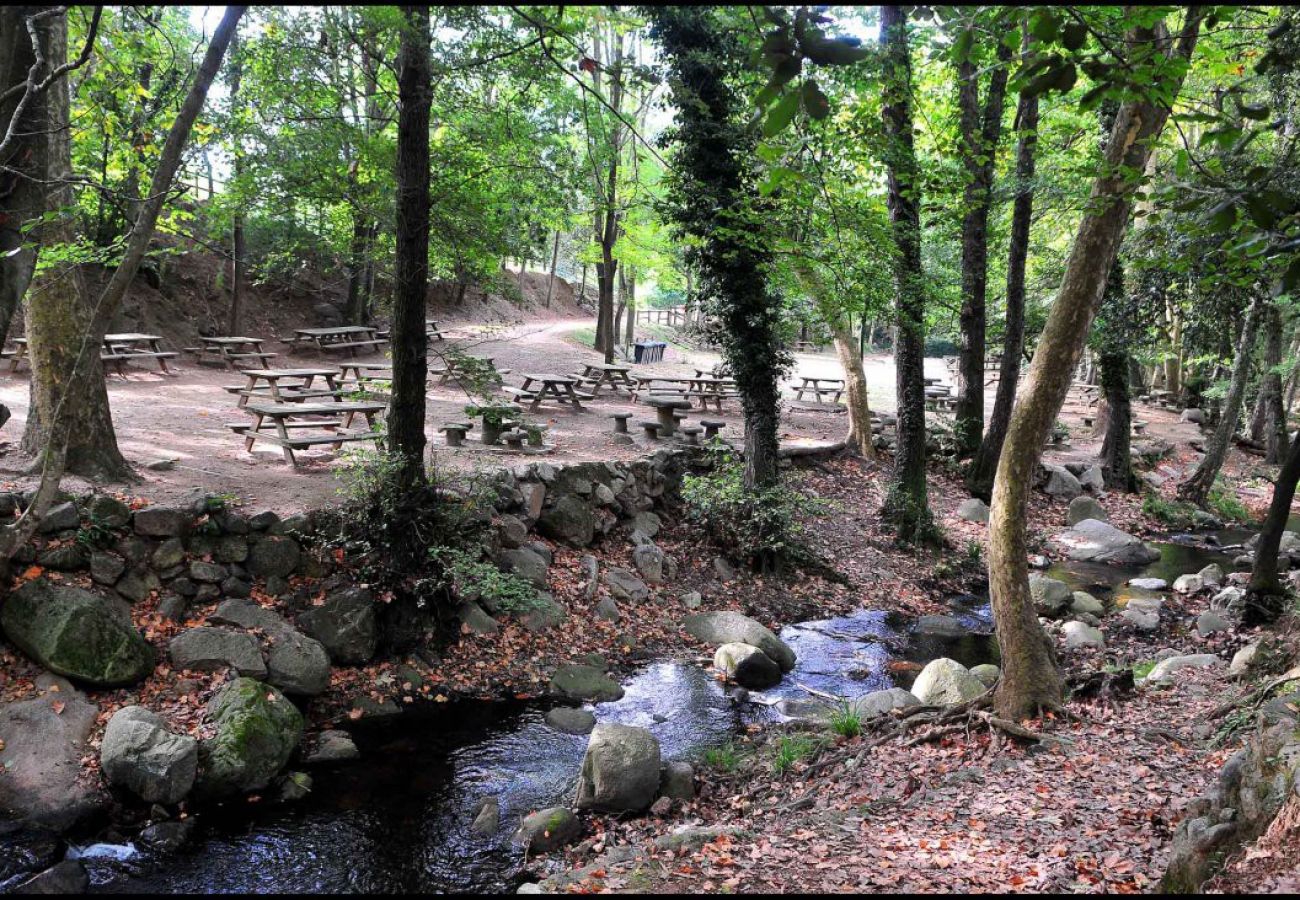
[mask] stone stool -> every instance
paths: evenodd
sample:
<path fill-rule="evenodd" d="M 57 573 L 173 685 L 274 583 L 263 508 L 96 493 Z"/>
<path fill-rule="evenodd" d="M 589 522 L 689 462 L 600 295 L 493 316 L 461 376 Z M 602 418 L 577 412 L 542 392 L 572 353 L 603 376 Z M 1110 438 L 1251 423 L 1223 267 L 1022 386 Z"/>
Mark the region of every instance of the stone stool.
<path fill-rule="evenodd" d="M 725 427 L 726 423 L 722 421 L 710 420 L 702 420 L 700 422 L 704 429 L 704 436 L 705 440 L 710 440 L 717 436 L 719 430 Z"/>
<path fill-rule="evenodd" d="M 518 429 L 513 429 L 504 432 L 501 436 L 511 450 L 518 451 L 522 451 L 526 433 Z"/>
<path fill-rule="evenodd" d="M 658 439 L 660 431 L 660 423 L 649 421 L 642 421 L 639 424 L 645 431 L 647 437 L 651 439 Z"/>
<path fill-rule="evenodd" d="M 683 443 L 688 445 L 699 446 L 699 441 L 698 436 L 704 430 L 698 426 L 685 426 L 678 429 L 683 436 Z"/>
<path fill-rule="evenodd" d="M 609 418 L 614 419 L 614 433 L 628 433 L 627 421 L 633 414 L 626 412 L 617 412 L 609 415 Z"/>
<path fill-rule="evenodd" d="M 448 423 L 438 430 L 445 432 L 447 445 L 451 447 L 457 447 L 462 446 L 467 433 L 472 427 L 472 425 L 463 423 Z"/>

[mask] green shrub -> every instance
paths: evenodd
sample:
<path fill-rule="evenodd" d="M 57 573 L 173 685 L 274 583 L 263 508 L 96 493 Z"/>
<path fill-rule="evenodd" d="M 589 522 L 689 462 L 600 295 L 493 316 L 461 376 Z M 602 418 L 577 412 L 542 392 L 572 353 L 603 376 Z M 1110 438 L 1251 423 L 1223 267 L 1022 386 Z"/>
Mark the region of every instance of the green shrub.
<path fill-rule="evenodd" d="M 829 721 L 832 732 L 846 738 L 853 738 L 859 736 L 862 732 L 862 718 L 859 712 L 850 702 L 842 700 L 832 712 Z"/>
<path fill-rule="evenodd" d="M 809 735 L 783 735 L 778 737 L 775 743 L 772 767 L 774 774 L 780 775 L 789 770 L 794 763 L 809 756 L 818 749 L 819 743 Z"/>
<path fill-rule="evenodd" d="M 1226 522 L 1234 522 L 1250 524 L 1255 523 L 1255 518 L 1250 511 L 1240 500 L 1233 489 L 1226 485 L 1222 479 L 1217 479 L 1207 496 L 1206 507 L 1217 516 Z"/>
<path fill-rule="evenodd" d="M 704 761 L 709 767 L 718 769 L 730 773 L 735 772 L 739 766 L 740 760 L 740 752 L 734 743 L 730 742 L 721 746 L 706 749 L 703 756 Z"/>
<path fill-rule="evenodd" d="M 503 572 L 490 562 L 479 559 L 478 551 L 446 546 L 429 547 L 430 556 L 442 569 L 443 585 L 451 589 L 459 596 L 475 595 L 485 606 L 518 615 L 543 607 L 540 596 L 530 582 L 514 574 Z"/>

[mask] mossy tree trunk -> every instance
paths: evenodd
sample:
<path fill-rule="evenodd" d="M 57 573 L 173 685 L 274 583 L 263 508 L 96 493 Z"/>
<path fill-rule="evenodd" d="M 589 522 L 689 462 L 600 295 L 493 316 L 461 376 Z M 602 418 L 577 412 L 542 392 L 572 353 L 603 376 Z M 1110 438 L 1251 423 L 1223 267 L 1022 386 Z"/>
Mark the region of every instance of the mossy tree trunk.
<path fill-rule="evenodd" d="M 895 354 L 896 374 L 897 439 L 892 479 L 882 515 L 893 524 L 900 542 L 929 542 L 936 537 L 927 497 L 924 375 L 923 371 L 925 290 L 921 254 L 920 199 L 921 183 L 914 146 L 911 96 L 912 86 L 910 48 L 906 12 L 900 6 L 883 6 L 880 36 L 883 63 L 882 110 L 885 131 L 888 192 L 887 200 L 897 251 L 894 255 L 894 280 L 897 293 Z"/>
<path fill-rule="evenodd" d="M 1143 98 L 1126 101 L 1120 108 L 1106 148 L 1103 167 L 1095 182 L 1025 384 L 1017 399 L 996 474 L 989 529 L 989 575 L 994 617 L 1002 658 L 1002 675 L 995 693 L 995 707 L 1004 718 L 1021 719 L 1061 702 L 1062 687 L 1051 640 L 1039 625 L 1028 583 L 1026 513 L 1033 476 L 1044 443 L 1064 401 L 1128 221 L 1138 181 L 1125 173 L 1142 172 L 1169 115 L 1168 107 Z M 1172 41 L 1162 21 L 1153 27 L 1134 27 L 1128 36 L 1135 53 L 1148 47 L 1154 54 L 1189 60 L 1195 47 L 1204 11 L 1190 8 L 1178 40 Z M 1161 96 L 1176 96 L 1181 86 L 1182 74 L 1162 75 Z"/>
<path fill-rule="evenodd" d="M 1274 623 L 1289 603 L 1277 571 L 1281 538 L 1291 514 L 1291 508 L 1300 476 L 1300 434 L 1296 440 L 1292 442 L 1276 481 L 1269 509 L 1254 554 L 1254 560 L 1242 620 L 1243 628 Z"/>

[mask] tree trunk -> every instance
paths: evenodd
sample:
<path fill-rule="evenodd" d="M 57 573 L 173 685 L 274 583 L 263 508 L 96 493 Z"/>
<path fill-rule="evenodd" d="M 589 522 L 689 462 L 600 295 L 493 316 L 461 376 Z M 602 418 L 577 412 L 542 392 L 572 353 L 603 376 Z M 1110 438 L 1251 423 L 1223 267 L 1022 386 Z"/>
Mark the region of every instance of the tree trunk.
<path fill-rule="evenodd" d="M 201 64 L 166 139 L 149 190 L 148 199 L 139 208 L 120 263 L 97 298 L 61 291 L 57 297 L 27 303 L 28 335 L 32 374 L 32 400 L 22 446 L 26 452 L 34 453 L 59 436 L 59 416 L 70 417 L 66 458 L 68 471 L 94 478 L 127 479 L 133 474 L 118 449 L 113 429 L 99 353 L 105 331 L 135 276 L 152 237 L 162 207 L 176 175 L 188 137 L 245 7 L 229 6 L 213 35 Z M 57 179 L 71 176 L 71 147 L 57 139 L 50 142 L 50 163 Z M 50 101 L 53 129 L 58 133 L 69 126 L 65 91 L 56 91 L 60 99 Z M 66 57 L 66 21 L 63 21 L 58 54 L 49 58 L 61 60 Z"/>
<path fill-rule="evenodd" d="M 554 240 L 553 252 L 548 279 L 547 291 L 545 301 L 545 307 L 549 309 L 551 302 L 556 274 L 561 233 L 556 229 Z"/>
<path fill-rule="evenodd" d="M 627 280 L 626 308 L 627 306 L 624 343 L 629 346 L 634 342 L 634 327 L 637 307 L 636 294 L 636 271 L 630 268 Z"/>
<path fill-rule="evenodd" d="M 364 288 L 366 273 L 366 249 L 369 226 L 368 218 L 354 198 L 351 212 L 353 228 L 349 251 L 348 274 L 348 288 L 345 312 L 345 322 L 350 325 L 365 325 L 369 319 Z M 355 192 L 357 188 L 355 170 L 349 173 L 349 192 Z"/>
<path fill-rule="evenodd" d="M 1178 494 L 1181 499 L 1200 505 L 1204 504 L 1225 459 L 1238 424 L 1247 380 L 1249 375 L 1252 350 L 1259 321 L 1267 301 L 1257 293 L 1247 310 L 1236 352 L 1229 392 L 1224 402 L 1221 419 L 1206 448 L 1205 454 L 1194 473 L 1179 486 Z"/>
<path fill-rule="evenodd" d="M 1300 434 L 1297 439 L 1292 442 L 1276 481 L 1269 509 L 1255 549 L 1251 578 L 1248 586 L 1242 620 L 1243 628 L 1274 623 L 1290 603 L 1277 572 L 1280 541 L 1291 513 L 1291 508 L 1300 474 Z"/>
<path fill-rule="evenodd" d="M 1270 304 L 1266 320 L 1266 349 L 1265 362 L 1266 370 L 1262 380 L 1261 392 L 1264 397 L 1264 419 L 1263 438 L 1267 446 L 1266 463 L 1281 464 L 1287 452 L 1288 442 L 1288 431 L 1283 400 L 1283 389 L 1280 368 L 1282 361 L 1283 342 L 1281 314 L 1276 304 Z"/>
<path fill-rule="evenodd" d="M 966 181 L 963 202 L 960 332 L 961 336 L 954 432 L 959 456 L 967 456 L 977 451 L 984 431 L 984 396 L 987 316 L 986 305 L 988 266 L 988 222 L 995 165 L 1001 130 L 1011 51 L 997 34 L 998 65 L 991 74 L 982 114 L 979 105 L 979 73 L 969 56 L 958 65 L 962 157 Z"/>
<path fill-rule="evenodd" d="M 1137 482 L 1131 466 L 1131 400 L 1129 382 L 1129 356 L 1122 352 L 1108 352 L 1100 355 L 1101 384 L 1106 405 L 1105 433 L 1100 454 L 1104 482 L 1109 489 L 1126 492 L 1136 492 Z"/>
<path fill-rule="evenodd" d="M 231 298 L 227 324 L 227 336 L 239 336 L 243 328 L 242 320 L 245 295 L 246 245 L 242 203 L 237 203 L 232 218 L 232 261 Z M 229 86 L 229 101 L 233 110 L 237 105 L 242 79 L 242 60 L 239 53 L 238 38 L 237 34 L 232 40 L 230 51 L 231 59 Z M 242 147 L 238 143 L 234 151 L 233 178 L 236 185 L 242 188 L 243 158 Z"/>
<path fill-rule="evenodd" d="M 1005 331 L 997 391 L 987 430 L 971 465 L 966 484 L 971 494 L 987 501 L 991 498 L 995 474 L 1007 431 L 1018 385 L 1024 342 L 1025 320 L 1026 270 L 1033 207 L 1033 185 L 1038 125 L 1038 97 L 1021 94 L 1018 102 L 1016 128 L 1019 133 L 1016 158 L 1016 189 L 1008 249 Z M 1022 46 L 1027 49 L 1030 43 L 1026 24 Z"/>
<path fill-rule="evenodd" d="M 1016 402 L 995 479 L 989 529 L 989 577 L 995 625 L 1002 655 L 1002 675 L 995 692 L 995 707 L 1001 716 L 1014 720 L 1036 714 L 1042 707 L 1060 704 L 1063 691 L 1051 640 L 1039 625 L 1028 583 L 1026 526 L 1029 491 L 1041 451 L 1066 396 L 1091 323 L 1102 300 L 1107 279 L 1127 223 L 1137 182 L 1126 177 L 1125 172 L 1142 172 L 1169 114 L 1168 107 L 1145 100 L 1132 100 L 1121 107 L 1107 145 L 1102 173 L 1096 180 L 1070 252 L 1060 286 L 1049 313 L 1027 380 Z M 1188 11 L 1182 33 L 1171 51 L 1175 57 L 1190 60 L 1205 11 L 1194 7 Z M 1170 44 L 1162 21 L 1153 28 L 1135 26 L 1127 37 L 1134 53 L 1147 48 L 1158 52 Z M 1173 74 L 1161 86 L 1160 96 L 1177 97 L 1183 75 Z"/>
<path fill-rule="evenodd" d="M 426 311 L 430 217 L 429 125 L 431 104 L 429 7 L 402 7 L 404 21 L 399 48 L 399 117 L 396 178 L 398 199 L 396 233 L 397 252 L 392 334 L 393 383 L 387 422 L 390 452 L 402 458 L 403 478 L 411 485 L 422 479 L 425 432 L 427 361 Z"/>
<path fill-rule="evenodd" d="M 911 64 L 906 14 L 901 6 L 883 6 L 880 36 L 884 69 L 883 116 L 887 142 L 885 157 L 888 170 L 888 205 L 897 252 L 894 256 L 894 279 L 897 292 L 895 357 L 897 389 L 897 441 L 891 485 L 882 514 L 895 526 L 898 540 L 905 542 L 929 542 L 935 534 L 927 497 L 923 363 L 925 290 L 921 256 L 920 199 L 921 182 L 914 149 L 911 98 Z"/>

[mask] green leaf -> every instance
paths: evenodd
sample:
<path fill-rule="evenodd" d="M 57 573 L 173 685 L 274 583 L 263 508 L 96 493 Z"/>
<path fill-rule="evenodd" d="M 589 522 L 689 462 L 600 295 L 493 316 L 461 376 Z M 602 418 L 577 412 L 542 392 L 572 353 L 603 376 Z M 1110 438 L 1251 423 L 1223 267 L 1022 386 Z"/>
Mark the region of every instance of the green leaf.
<path fill-rule="evenodd" d="M 1225 232 L 1235 224 L 1237 217 L 1237 211 L 1234 200 L 1230 199 L 1221 203 L 1209 212 L 1209 227 L 1216 232 Z"/>
<path fill-rule="evenodd" d="M 1288 267 L 1282 277 L 1281 284 L 1283 292 L 1288 293 L 1294 292 L 1300 285 L 1300 258 L 1296 258 Z"/>
<path fill-rule="evenodd" d="M 771 109 L 763 123 L 762 132 L 764 137 L 773 137 L 786 128 L 792 120 L 799 106 L 800 100 L 800 93 L 795 91 L 789 91 Z"/>
<path fill-rule="evenodd" d="M 1083 23 L 1073 22 L 1068 24 L 1062 29 L 1061 42 L 1064 47 L 1071 51 L 1076 51 L 1082 48 L 1086 42 L 1088 35 L 1087 27 Z"/>
<path fill-rule="evenodd" d="M 1243 197 L 1251 221 L 1261 229 L 1268 230 L 1273 228 L 1277 220 L 1276 212 L 1263 195 L 1256 193 L 1249 193 Z"/>
<path fill-rule="evenodd" d="M 813 79 L 808 79 L 803 83 L 801 93 L 803 109 L 812 119 L 819 120 L 825 119 L 830 113 L 829 100 Z"/>
<path fill-rule="evenodd" d="M 1044 43 L 1051 43 L 1057 39 L 1059 31 L 1059 24 L 1055 14 L 1048 10 L 1039 10 L 1032 15 L 1030 21 L 1030 31 L 1033 36 Z"/>
<path fill-rule="evenodd" d="M 958 63 L 964 62 L 968 60 L 974 39 L 974 32 L 973 28 L 965 28 L 957 37 L 952 46 L 952 59 Z"/>

